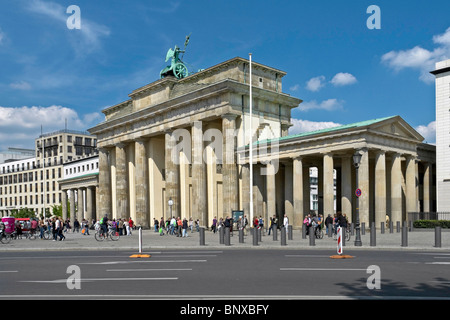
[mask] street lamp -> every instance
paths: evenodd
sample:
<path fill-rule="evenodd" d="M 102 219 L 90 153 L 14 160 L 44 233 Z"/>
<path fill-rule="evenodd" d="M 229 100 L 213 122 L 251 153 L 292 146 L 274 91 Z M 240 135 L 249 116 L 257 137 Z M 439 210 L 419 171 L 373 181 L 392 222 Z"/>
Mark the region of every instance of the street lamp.
<path fill-rule="evenodd" d="M 359 194 L 357 194 L 356 197 L 356 235 L 354 245 L 357 246 L 362 246 L 360 230 L 359 208 Z M 360 152 L 358 151 L 357 150 L 353 156 L 353 163 L 356 169 L 356 189 L 359 190 L 359 182 L 358 171 L 360 164 L 362 156 Z"/>
<path fill-rule="evenodd" d="M 172 207 L 174 203 L 171 197 L 170 197 L 168 201 L 168 203 L 170 210 L 170 217 L 168 218 L 172 217 Z"/>

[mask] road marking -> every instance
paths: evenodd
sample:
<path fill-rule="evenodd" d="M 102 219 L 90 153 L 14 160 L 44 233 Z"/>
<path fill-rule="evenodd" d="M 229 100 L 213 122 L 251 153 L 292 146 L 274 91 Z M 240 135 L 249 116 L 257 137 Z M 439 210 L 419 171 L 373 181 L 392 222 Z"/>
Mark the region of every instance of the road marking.
<path fill-rule="evenodd" d="M 94 278 L 80 279 L 81 282 L 106 281 L 159 281 L 174 280 L 178 280 L 178 278 L 176 277 L 166 277 L 164 278 Z M 67 283 L 68 279 L 58 279 L 56 280 L 29 280 L 19 281 L 17 282 L 34 283 Z"/>
<path fill-rule="evenodd" d="M 280 268 L 280 271 L 367 271 L 367 269 L 344 269 L 326 268 Z"/>
<path fill-rule="evenodd" d="M 102 262 L 94 263 L 96 262 L 88 263 L 90 262 L 84 263 L 79 263 L 79 265 L 106 265 L 121 264 L 142 263 L 194 263 L 207 262 L 207 260 L 137 260 L 139 261 L 134 260 L 132 261 L 118 261 Z"/>
<path fill-rule="evenodd" d="M 428 262 L 426 263 L 424 264 L 442 265 L 450 265 L 450 262 Z"/>
<path fill-rule="evenodd" d="M 185 268 L 187 269 L 108 269 L 105 271 L 110 272 L 132 272 L 137 271 L 135 272 L 158 271 L 191 271 L 194 269 L 190 268 Z"/>
<path fill-rule="evenodd" d="M 15 273 L 19 271 L 16 270 L 13 270 L 9 271 L 0 271 L 0 273 Z"/>

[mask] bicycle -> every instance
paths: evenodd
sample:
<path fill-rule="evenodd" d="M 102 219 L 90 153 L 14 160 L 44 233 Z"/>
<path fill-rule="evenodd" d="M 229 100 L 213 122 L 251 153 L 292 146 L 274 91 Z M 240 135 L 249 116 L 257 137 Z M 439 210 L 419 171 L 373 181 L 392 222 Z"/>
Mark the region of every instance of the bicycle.
<path fill-rule="evenodd" d="M 351 237 L 351 233 L 350 228 L 345 228 L 345 239 L 346 241 L 350 241 Z M 333 231 L 332 229 L 333 235 L 333 240 L 337 240 L 337 230 L 335 226 L 333 226 Z"/>
<path fill-rule="evenodd" d="M 323 239 L 324 235 L 324 231 L 318 226 L 316 226 L 315 229 L 315 235 L 317 239 Z"/>
<path fill-rule="evenodd" d="M 8 244 L 11 240 L 12 239 L 11 235 L 6 233 L 2 230 L 1 232 L 0 230 L 0 241 L 4 244 Z"/>
<path fill-rule="evenodd" d="M 96 231 L 95 235 L 94 235 L 96 240 L 100 242 L 108 238 L 109 238 L 113 241 L 115 241 L 119 240 L 120 237 L 118 233 L 115 229 L 109 227 L 107 232 L 105 236 L 103 229 L 98 229 L 100 230 Z"/>

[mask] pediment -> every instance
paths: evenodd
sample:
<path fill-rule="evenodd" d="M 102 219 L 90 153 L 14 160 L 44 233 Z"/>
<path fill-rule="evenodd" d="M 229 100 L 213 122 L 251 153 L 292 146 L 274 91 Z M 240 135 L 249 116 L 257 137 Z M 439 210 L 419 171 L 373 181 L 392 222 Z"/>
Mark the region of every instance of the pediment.
<path fill-rule="evenodd" d="M 377 122 L 372 124 L 368 126 L 370 131 L 382 132 L 382 133 L 399 137 L 416 140 L 421 143 L 424 139 L 424 137 L 399 116 L 395 116 L 388 119 Z"/>

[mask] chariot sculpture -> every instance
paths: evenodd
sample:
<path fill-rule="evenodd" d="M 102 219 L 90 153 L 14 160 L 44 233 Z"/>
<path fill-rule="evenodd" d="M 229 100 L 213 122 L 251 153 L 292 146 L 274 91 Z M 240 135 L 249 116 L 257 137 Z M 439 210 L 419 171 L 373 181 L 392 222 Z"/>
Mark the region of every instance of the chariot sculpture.
<path fill-rule="evenodd" d="M 171 59 L 171 65 L 163 69 L 160 73 L 160 77 L 163 78 L 167 76 L 174 76 L 178 79 L 186 78 L 189 74 L 188 68 L 185 63 L 181 60 L 180 54 L 184 54 L 186 50 L 185 50 L 189 42 L 190 34 L 186 39 L 184 46 L 184 51 L 177 47 L 176 45 L 174 49 L 170 48 L 166 55 L 166 62 Z"/>

